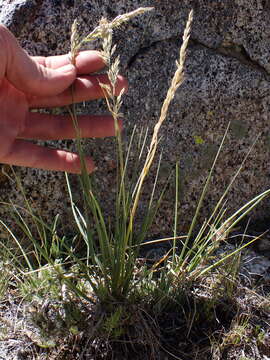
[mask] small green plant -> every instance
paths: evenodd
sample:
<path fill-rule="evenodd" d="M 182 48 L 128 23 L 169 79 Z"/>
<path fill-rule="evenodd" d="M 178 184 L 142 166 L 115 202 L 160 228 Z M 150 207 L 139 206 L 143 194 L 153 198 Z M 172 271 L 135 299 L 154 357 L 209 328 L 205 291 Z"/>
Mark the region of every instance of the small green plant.
<path fill-rule="evenodd" d="M 254 333 L 257 338 L 257 341 L 260 343 L 264 344 L 266 336 L 266 333 L 264 329 L 262 329 L 262 327 L 258 325 L 256 325 L 254 329 Z"/>
<path fill-rule="evenodd" d="M 239 322 L 234 325 L 232 325 L 231 331 L 228 333 L 224 339 L 224 346 L 229 345 L 239 345 L 243 342 L 249 342 L 249 329 L 250 331 L 248 318 L 243 318 L 245 319 L 240 319 Z"/>
<path fill-rule="evenodd" d="M 5 248 L 3 252 L 2 250 L 1 258 L 0 267 L 0 299 L 2 299 L 5 295 L 11 280 L 12 274 L 12 270 L 11 272 L 12 265 L 7 254 L 5 252 Z"/>
<path fill-rule="evenodd" d="M 110 336 L 115 339 L 119 338 L 120 336 L 124 334 L 124 331 L 121 325 L 123 314 L 123 309 L 120 305 L 111 315 L 106 318 L 103 324 L 103 328 L 106 334 L 108 334 L 108 336 Z"/>

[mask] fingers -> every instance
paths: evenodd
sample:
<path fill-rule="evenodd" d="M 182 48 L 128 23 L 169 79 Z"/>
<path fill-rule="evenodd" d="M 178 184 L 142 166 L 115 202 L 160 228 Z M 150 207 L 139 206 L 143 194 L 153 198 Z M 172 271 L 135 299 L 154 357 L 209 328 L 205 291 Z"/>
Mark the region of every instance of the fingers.
<path fill-rule="evenodd" d="M 25 128 L 23 132 L 19 134 L 19 138 L 30 139 L 53 140 L 64 139 L 71 139 L 76 138 L 76 132 L 74 128 L 73 122 L 70 116 L 60 115 L 51 116 L 47 114 L 30 113 L 26 121 Z M 110 116 L 80 116 L 78 119 L 78 123 L 80 130 L 81 137 L 84 138 L 94 137 L 101 138 L 115 135 L 115 126 L 113 118 Z M 120 119 L 118 122 L 120 129 L 122 128 L 122 122 Z"/>
<path fill-rule="evenodd" d="M 99 51 L 89 50 L 91 51 L 84 51 L 80 52 L 76 58 L 76 64 L 77 74 L 86 74 L 93 73 L 99 71 L 103 69 L 105 65 Z M 70 57 L 67 53 L 66 55 L 53 56 L 49 57 L 32 57 L 35 61 L 44 66 L 52 69 L 56 69 L 70 64 Z"/>
<path fill-rule="evenodd" d="M 21 48 L 16 39 L 9 30 L 2 25 L 0 25 L 0 46 L 1 50 L 0 55 L 0 79 L 5 77 L 18 89 L 26 93 L 42 96 L 49 96 L 63 92 L 63 90 L 69 87 L 76 78 L 76 68 L 70 64 L 56 69 L 47 68 L 35 61 Z"/>
<path fill-rule="evenodd" d="M 104 90 L 100 87 L 100 83 L 103 83 L 109 85 L 110 83 L 107 75 L 101 74 L 102 75 L 81 76 L 75 80 L 74 85 L 74 98 L 72 97 L 72 93 L 70 88 L 63 91 L 61 94 L 54 96 L 34 97 L 32 96 L 28 99 L 30 107 L 59 107 L 71 104 L 73 102 L 77 103 L 79 102 L 93 100 L 104 97 Z M 124 88 L 126 92 L 128 88 L 127 80 L 123 77 L 119 75 L 118 78 L 115 91 L 115 95 L 119 95 L 120 91 Z"/>
<path fill-rule="evenodd" d="M 66 151 L 55 149 L 51 149 L 39 146 L 31 143 L 24 140 L 15 140 L 10 149 L 9 153 L 3 158 L 1 158 L 1 163 L 13 165 L 20 166 L 43 169 L 44 170 L 61 171 L 65 171 L 71 173 L 80 173 L 81 169 L 79 156 L 73 153 Z M 86 164 L 87 170 L 90 174 L 93 170 L 94 172 L 95 166 L 93 160 L 90 158 L 86 158 Z"/>

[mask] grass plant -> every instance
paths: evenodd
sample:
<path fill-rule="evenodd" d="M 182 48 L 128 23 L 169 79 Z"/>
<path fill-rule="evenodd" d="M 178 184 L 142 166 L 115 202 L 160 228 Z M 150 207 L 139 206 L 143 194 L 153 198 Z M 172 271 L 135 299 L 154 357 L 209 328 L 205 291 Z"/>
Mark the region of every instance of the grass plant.
<path fill-rule="evenodd" d="M 76 55 L 80 46 L 84 43 L 101 36 L 103 40 L 103 48 L 102 55 L 108 66 L 108 75 L 111 85 L 99 84 L 103 89 L 108 108 L 114 119 L 116 133 L 118 162 L 117 175 L 117 194 L 115 205 L 116 222 L 113 229 L 108 228 L 98 201 L 94 194 L 91 180 L 86 172 L 79 131 L 77 131 L 77 143 L 82 165 L 82 174 L 80 178 L 85 202 L 85 208 L 92 213 L 95 224 L 95 233 L 93 234 L 92 227 L 87 212 L 83 215 L 77 207 L 72 203 L 74 217 L 87 246 L 88 268 L 95 267 L 95 273 L 97 268 L 102 276 L 99 284 L 91 284 L 100 300 L 108 302 L 125 300 L 132 292 L 130 288 L 134 288 L 134 271 L 136 260 L 139 250 L 139 246 L 145 238 L 155 212 L 152 195 L 139 236 L 134 232 L 134 224 L 144 183 L 152 164 L 157 148 L 159 130 L 167 115 L 169 106 L 177 89 L 184 80 L 184 63 L 191 27 L 193 12 L 190 13 L 186 28 L 183 37 L 183 43 L 180 50 L 179 59 L 177 63 L 177 69 L 173 78 L 162 107 L 160 116 L 155 126 L 147 155 L 141 171 L 134 183 L 128 183 L 126 174 L 132 140 L 125 155 L 124 147 L 118 123 L 123 92 L 115 97 L 115 90 L 117 78 L 119 71 L 119 56 L 112 60 L 116 48 L 112 44 L 112 28 L 133 16 L 149 10 L 151 8 L 144 8 L 117 18 L 110 23 L 103 18 L 98 27 L 91 34 L 81 41 L 78 40 L 76 21 L 72 27 L 71 48 L 72 63 L 75 63 Z M 76 112 L 74 106 L 70 113 L 76 129 L 78 130 Z M 69 195 L 72 200 L 72 192 L 69 185 Z"/>
<path fill-rule="evenodd" d="M 102 19 L 99 26 L 84 39 L 79 41 L 77 33 L 77 22 L 72 26 L 71 46 L 72 62 L 76 64 L 76 54 L 82 44 L 100 37 L 103 41 L 103 48 L 102 55 L 108 66 L 108 77 L 112 86 L 100 84 L 104 91 L 107 106 L 113 117 L 115 122 L 118 163 L 117 184 L 117 197 L 115 203 L 116 222 L 114 227 L 106 222 L 100 206 L 100 201 L 95 197 L 91 179 L 87 174 L 84 164 L 84 158 L 79 131 L 77 131 L 77 143 L 82 165 L 81 185 L 84 196 L 86 213 L 82 214 L 72 201 L 72 192 L 69 185 L 69 193 L 72 203 L 73 213 L 81 233 L 87 245 L 88 269 L 91 263 L 102 275 L 101 279 L 102 284 L 92 284 L 97 294 L 102 289 L 100 299 L 111 301 L 120 301 L 127 298 L 134 286 L 134 272 L 137 255 L 147 236 L 147 232 L 162 198 L 161 196 L 155 207 L 153 203 L 153 192 L 147 209 L 139 235 L 135 233 L 134 223 L 145 180 L 149 172 L 155 156 L 159 140 L 159 131 L 166 118 L 170 104 L 174 97 L 175 93 L 184 80 L 184 65 L 193 16 L 193 11 L 190 12 L 184 33 L 178 61 L 176 63 L 177 68 L 162 106 L 160 116 L 154 128 L 146 158 L 138 176 L 134 178 L 132 183 L 128 183 L 126 174 L 133 138 L 132 136 L 126 153 L 119 128 L 117 119 L 121 116 L 120 111 L 123 92 L 118 96 L 114 96 L 116 82 L 119 71 L 119 56 L 112 60 L 116 48 L 112 44 L 112 34 L 114 26 L 118 26 L 122 21 L 152 9 L 144 8 L 123 16 L 121 21 L 119 16 L 110 23 L 106 20 Z M 210 265 L 207 261 L 222 242 L 243 217 L 247 215 L 253 208 L 269 194 L 269 190 L 257 196 L 229 217 L 225 218 L 226 211 L 225 207 L 226 197 L 252 148 L 252 147 L 208 219 L 201 227 L 199 232 L 194 236 L 194 232 L 198 217 L 209 187 L 211 178 L 228 132 L 229 125 L 225 134 L 206 181 L 187 235 L 184 240 L 178 241 L 177 231 L 178 219 L 178 204 L 179 172 L 176 166 L 175 222 L 172 252 L 172 256 L 167 255 L 162 259 L 161 263 L 166 264 L 166 273 L 168 265 L 175 278 L 182 278 L 183 273 L 190 279 L 194 280 L 212 270 L 230 257 L 237 253 L 257 239 L 253 239 L 235 251 Z M 78 129 L 75 106 L 70 113 L 76 128 Z M 93 215 L 95 226 L 95 232 L 92 231 L 93 227 L 89 222 L 89 211 Z M 161 264 L 158 263 L 148 274 Z"/>

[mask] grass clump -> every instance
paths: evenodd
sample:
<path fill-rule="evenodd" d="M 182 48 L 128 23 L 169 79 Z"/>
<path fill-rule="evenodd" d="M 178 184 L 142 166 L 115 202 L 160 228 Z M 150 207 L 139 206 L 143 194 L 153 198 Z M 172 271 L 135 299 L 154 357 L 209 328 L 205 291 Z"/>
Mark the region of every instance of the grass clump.
<path fill-rule="evenodd" d="M 133 285 L 134 269 L 140 245 L 145 238 L 153 217 L 154 205 L 151 197 L 139 237 L 134 231 L 134 223 L 145 178 L 147 177 L 157 149 L 159 130 L 166 117 L 169 105 L 172 100 L 177 89 L 181 84 L 183 80 L 184 60 L 192 22 L 192 11 L 190 14 L 184 36 L 176 71 L 161 110 L 160 118 L 155 126 L 148 152 L 140 174 L 134 183 L 128 183 L 126 175 L 130 148 L 124 154 L 122 138 L 118 125 L 123 92 L 115 96 L 115 89 L 119 68 L 119 57 L 112 61 L 116 46 L 112 46 L 112 28 L 136 14 L 140 14 L 149 9 L 148 8 L 135 11 L 122 17 L 118 17 L 110 23 L 102 19 L 99 26 L 88 36 L 77 45 L 76 27 L 73 26 L 71 54 L 76 54 L 78 45 L 96 38 L 94 34 L 103 38 L 103 48 L 102 55 L 108 66 L 108 77 L 112 85 L 99 84 L 103 88 L 108 108 L 114 119 L 116 132 L 118 164 L 117 173 L 117 194 L 115 208 L 116 222 L 112 230 L 108 227 L 98 201 L 95 197 L 92 184 L 84 166 L 84 158 L 78 131 L 77 143 L 82 165 L 82 174 L 80 178 L 86 207 L 92 214 L 95 224 L 96 239 L 92 231 L 93 227 L 88 218 L 88 214 L 82 215 L 72 202 L 73 213 L 82 236 L 85 240 L 88 250 L 89 263 L 97 267 L 102 275 L 100 279 L 102 283 L 91 285 L 100 299 L 107 302 L 120 301 L 127 298 Z M 75 109 L 73 107 L 71 114 L 75 127 L 78 129 Z M 69 187 L 69 194 L 72 199 L 72 192 Z"/>
<path fill-rule="evenodd" d="M 73 238 L 59 237 L 57 233 L 57 218 L 50 227 L 34 213 L 25 196 L 27 214 L 31 215 L 36 232 L 28 225 L 21 214 L 21 209 L 12 204 L 11 208 L 17 223 L 24 234 L 31 240 L 33 247 L 28 250 L 23 248 L 19 240 L 10 229 L 1 221 L 2 226 L 12 239 L 16 252 L 5 245 L 2 257 L 10 261 L 14 267 L 4 273 L 0 296 L 12 282 L 19 291 L 20 300 L 32 304 L 32 319 L 29 337 L 38 349 L 48 349 L 51 359 L 127 358 L 131 357 L 141 359 L 142 352 L 147 359 L 174 358 L 193 359 L 201 347 L 207 349 L 200 359 L 206 359 L 211 350 L 210 334 L 220 330 L 222 323 L 228 327 L 227 337 L 216 345 L 217 337 L 213 339 L 212 353 L 220 355 L 229 344 L 238 345 L 241 337 L 250 328 L 246 323 L 236 323 L 239 308 L 233 298 L 238 285 L 238 268 L 241 256 L 241 250 L 258 239 L 253 238 L 236 249 L 224 255 L 217 255 L 217 249 L 225 243 L 236 225 L 261 201 L 269 195 L 269 189 L 245 204 L 233 214 L 226 217 L 226 196 L 241 170 L 241 166 L 208 219 L 198 228 L 198 217 L 209 187 L 212 174 L 221 152 L 227 133 L 227 129 L 206 181 L 187 235 L 181 236 L 178 228 L 179 188 L 179 170 L 177 165 L 175 172 L 175 199 L 172 205 L 175 209 L 173 237 L 146 242 L 148 232 L 162 199 L 163 190 L 156 200 L 155 192 L 158 182 L 158 170 L 143 220 L 138 224 L 139 205 L 146 179 L 150 171 L 156 154 L 159 141 L 159 131 L 165 120 L 171 103 L 177 90 L 184 80 L 184 65 L 194 11 L 189 14 L 175 71 L 147 150 L 147 134 L 137 139 L 134 131 L 127 146 L 123 140 L 117 120 L 121 117 L 122 92 L 116 97 L 115 90 L 119 67 L 119 57 L 115 56 L 115 47 L 112 40 L 114 29 L 135 16 L 143 14 L 153 8 L 141 8 L 130 13 L 119 16 L 110 22 L 105 19 L 85 38 L 79 37 L 77 21 L 72 27 L 70 60 L 75 66 L 77 53 L 83 44 L 98 39 L 102 39 L 102 56 L 108 67 L 107 73 L 111 86 L 100 84 L 104 92 L 106 104 L 115 122 L 117 167 L 114 221 L 108 219 L 95 190 L 93 175 L 89 176 L 86 170 L 83 147 L 78 125 L 75 103 L 69 110 L 77 135 L 76 142 L 81 162 L 81 173 L 79 177 L 84 205 L 80 208 L 75 202 L 68 176 L 66 176 L 72 211 L 79 233 Z M 144 248 L 158 245 L 160 243 L 170 244 L 167 251 L 153 261 L 143 256 Z M 83 239 L 86 251 L 82 256 L 77 247 L 77 239 Z M 137 147 L 138 157 L 135 163 L 129 164 L 133 147 Z M 18 178 L 17 183 L 23 193 L 23 188 Z M 134 169 L 130 177 L 130 165 Z M 203 330 L 203 336 L 197 334 Z"/>

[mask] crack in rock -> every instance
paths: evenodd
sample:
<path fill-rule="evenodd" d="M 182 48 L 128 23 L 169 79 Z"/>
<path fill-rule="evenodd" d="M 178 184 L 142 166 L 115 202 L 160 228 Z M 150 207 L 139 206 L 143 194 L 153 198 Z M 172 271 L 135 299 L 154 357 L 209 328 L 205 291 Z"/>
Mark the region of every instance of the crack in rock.
<path fill-rule="evenodd" d="M 216 48 L 213 48 L 208 46 L 203 43 L 200 42 L 196 39 L 191 39 L 191 43 L 198 45 L 207 49 L 217 54 L 232 58 L 237 60 L 242 64 L 246 65 L 254 69 L 255 69 L 261 73 L 267 78 L 269 79 L 270 72 L 269 74 L 266 69 L 259 64 L 259 63 L 252 59 L 242 44 L 240 45 L 233 43 L 225 43 L 220 46 Z"/>
<path fill-rule="evenodd" d="M 132 66 L 136 61 L 139 56 L 147 53 L 151 48 L 164 41 L 167 41 L 171 39 L 169 38 L 167 39 L 160 40 L 150 43 L 152 44 L 140 47 L 139 48 L 134 55 L 132 55 L 128 61 L 126 66 L 125 69 L 130 69 Z"/>
<path fill-rule="evenodd" d="M 190 44 L 197 45 L 207 49 L 217 54 L 235 59 L 239 61 L 240 63 L 255 69 L 265 76 L 266 79 L 269 80 L 270 73 L 263 67 L 257 62 L 251 58 L 243 45 L 239 45 L 234 43 L 225 43 L 220 46 L 216 48 L 210 47 L 194 38 L 190 38 Z M 150 49 L 158 44 L 168 41 L 180 39 L 176 36 L 163 39 L 152 42 L 150 45 L 139 47 L 135 54 L 131 56 L 126 65 L 125 70 L 130 69 L 140 55 L 146 54 Z"/>

